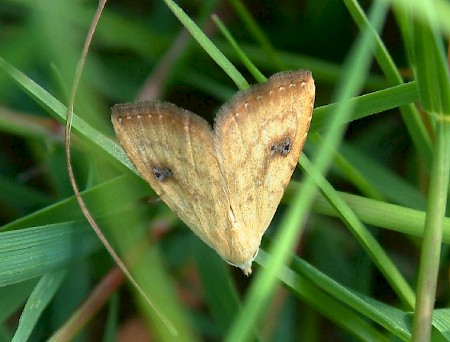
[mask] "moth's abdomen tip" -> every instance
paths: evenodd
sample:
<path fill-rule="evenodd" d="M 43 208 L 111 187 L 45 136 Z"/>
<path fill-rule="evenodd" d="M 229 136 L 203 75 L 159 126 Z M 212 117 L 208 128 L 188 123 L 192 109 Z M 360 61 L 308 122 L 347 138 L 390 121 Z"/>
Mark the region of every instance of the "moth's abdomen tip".
<path fill-rule="evenodd" d="M 251 275 L 252 271 L 251 267 L 251 263 L 242 267 L 241 268 L 243 272 L 247 277 Z"/>

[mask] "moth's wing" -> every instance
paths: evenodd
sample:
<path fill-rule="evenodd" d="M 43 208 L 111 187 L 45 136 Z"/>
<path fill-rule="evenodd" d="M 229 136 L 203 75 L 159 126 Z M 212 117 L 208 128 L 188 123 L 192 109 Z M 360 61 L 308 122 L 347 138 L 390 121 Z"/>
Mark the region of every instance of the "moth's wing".
<path fill-rule="evenodd" d="M 204 241 L 216 250 L 226 241 L 225 230 L 229 220 L 227 216 L 229 205 L 217 159 L 215 155 L 214 134 L 209 124 L 198 116 L 169 103 L 153 102 L 140 102 L 129 104 L 121 104 L 113 107 L 112 122 L 118 138 L 129 158 L 142 176 L 167 205 Z"/>
<path fill-rule="evenodd" d="M 292 71 L 275 74 L 264 84 L 255 86 L 244 92 L 238 94 L 222 107 L 215 122 L 215 129 L 223 160 L 224 175 L 230 195 L 230 204 L 236 219 L 246 227 L 241 238 L 257 252 L 261 238 L 272 219 L 299 159 L 308 131 L 312 115 L 315 92 L 314 82 L 310 71 Z"/>

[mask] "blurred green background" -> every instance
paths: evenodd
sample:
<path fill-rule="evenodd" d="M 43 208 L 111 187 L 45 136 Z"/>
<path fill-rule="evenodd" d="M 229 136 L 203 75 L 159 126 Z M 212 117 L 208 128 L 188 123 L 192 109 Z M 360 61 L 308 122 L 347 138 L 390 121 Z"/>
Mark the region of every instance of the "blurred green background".
<path fill-rule="evenodd" d="M 32 85 L 19 85 L 3 67 L 0 73 L 0 224 L 0 285 L 1 317 L 0 340 L 10 341 L 16 330 L 23 306 L 32 291 L 45 305 L 39 313 L 26 316 L 20 333 L 33 341 L 46 340 L 71 319 L 79 322 L 89 314 L 74 315 L 75 310 L 92 292 L 94 286 L 102 281 L 109 285 L 105 306 L 87 311 L 94 316 L 89 323 L 83 322 L 76 340 L 172 340 L 158 316 L 130 286 L 111 285 L 104 277 L 115 265 L 85 221 L 75 201 L 68 177 L 64 149 L 64 122 L 56 115 L 50 94 L 66 106 L 85 37 L 96 8 L 95 1 L 5 0 L 0 3 L 0 57 L 49 93 L 42 102 L 29 94 Z M 180 222 L 141 179 L 103 149 L 102 141 L 92 145 L 93 134 L 76 126 L 72 142 L 72 161 L 80 190 L 95 189 L 86 199 L 89 208 L 107 236 L 133 271 L 139 283 L 150 292 L 150 298 L 179 330 L 181 340 L 222 340 L 234 322 L 253 278 L 244 278 L 238 270 L 227 266 Z M 212 123 L 217 109 L 238 90 L 235 84 L 186 31 L 163 1 L 115 1 L 107 3 L 91 45 L 75 105 L 75 113 L 100 133 L 115 141 L 110 118 L 112 105 L 142 99 L 163 99 L 199 114 Z M 315 108 L 333 103 L 343 81 L 352 76 L 343 64 L 350 55 L 360 30 L 343 1 L 245 1 L 246 12 L 239 11 L 238 1 L 185 1 L 177 2 L 251 84 L 257 83 L 209 17 L 213 13 L 218 15 L 245 53 L 266 77 L 282 70 L 308 69 L 313 72 L 317 89 Z M 415 148 L 398 108 L 349 122 L 340 151 L 345 159 L 371 186 L 364 188 L 351 177 L 342 163 L 334 162 L 326 178 L 337 190 L 421 211 L 425 211 L 430 166 Z M 408 307 L 398 299 L 388 282 L 343 223 L 316 203 L 295 253 L 341 285 L 404 312 L 400 320 L 407 322 Z M 411 331 L 380 328 L 378 319 L 361 314 L 360 321 L 346 322 L 341 309 L 314 306 L 301 289 L 284 279 L 271 298 L 254 337 L 264 341 L 313 341 L 400 340 Z M 370 230 L 412 287 L 416 281 L 420 250 L 419 233 L 390 227 L 388 221 L 382 229 L 368 224 Z M 415 79 L 400 24 L 402 11 L 387 16 L 380 35 L 405 82 Z M 393 86 L 375 61 L 356 96 Z M 435 305 L 445 307 L 448 302 L 448 252 L 444 244 Z M 282 204 L 262 245 L 269 246 L 285 208 Z M 318 142 L 307 141 L 305 155 L 315 156 Z M 296 171 L 288 196 L 295 192 L 303 173 Z M 381 208 L 371 216 L 375 221 L 388 215 Z M 432 133 L 432 122 L 423 114 L 423 126 Z M 356 316 L 361 312 L 347 302 L 345 307 Z M 424 217 L 406 214 L 420 226 Z M 359 1 L 364 11 L 375 2 Z M 373 303 L 373 311 L 383 311 Z"/>

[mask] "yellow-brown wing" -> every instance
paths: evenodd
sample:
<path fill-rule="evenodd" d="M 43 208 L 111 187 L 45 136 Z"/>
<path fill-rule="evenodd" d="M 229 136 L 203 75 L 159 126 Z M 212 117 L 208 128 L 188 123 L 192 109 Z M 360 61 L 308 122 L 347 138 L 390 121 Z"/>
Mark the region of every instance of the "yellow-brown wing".
<path fill-rule="evenodd" d="M 139 172 L 161 198 L 201 239 L 213 248 L 220 252 L 220 248 L 227 245 L 226 229 L 229 224 L 228 212 L 229 208 L 228 198 L 217 159 L 215 155 L 214 134 L 210 126 L 206 121 L 194 114 L 169 103 L 153 102 L 141 102 L 129 104 L 114 105 L 112 120 L 118 139 L 128 156 Z"/>
<path fill-rule="evenodd" d="M 239 94 L 221 108 L 216 119 L 215 131 L 222 157 L 221 165 L 230 197 L 230 204 L 237 221 L 243 224 L 239 239 L 250 248 L 249 253 L 256 253 L 262 237 L 272 219 L 299 159 L 308 131 L 312 114 L 315 92 L 314 82 L 310 71 L 293 71 L 280 73 L 273 76 L 264 84 L 255 86 Z"/>

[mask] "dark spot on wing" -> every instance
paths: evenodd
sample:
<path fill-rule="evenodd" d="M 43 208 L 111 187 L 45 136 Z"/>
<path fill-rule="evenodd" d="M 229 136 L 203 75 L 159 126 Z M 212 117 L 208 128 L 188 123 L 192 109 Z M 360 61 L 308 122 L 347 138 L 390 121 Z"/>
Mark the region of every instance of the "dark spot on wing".
<path fill-rule="evenodd" d="M 285 156 L 291 151 L 292 147 L 292 143 L 290 138 L 286 138 L 273 144 L 270 149 L 270 155 L 281 154 L 279 155 Z"/>
<path fill-rule="evenodd" d="M 173 173 L 171 169 L 167 167 L 161 168 L 156 167 L 152 167 L 152 172 L 155 178 L 159 181 L 163 181 L 169 178 L 173 177 Z"/>

